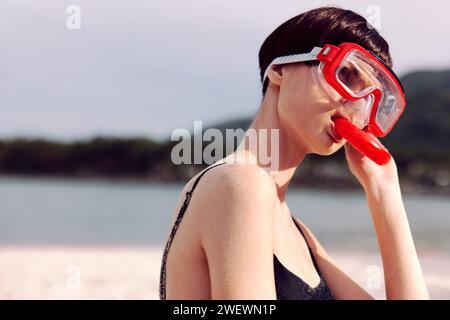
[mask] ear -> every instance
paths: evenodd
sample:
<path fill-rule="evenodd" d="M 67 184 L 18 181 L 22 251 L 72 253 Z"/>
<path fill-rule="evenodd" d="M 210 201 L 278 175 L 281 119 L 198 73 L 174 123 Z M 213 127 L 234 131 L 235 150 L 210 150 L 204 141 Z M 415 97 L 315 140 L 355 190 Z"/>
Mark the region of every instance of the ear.
<path fill-rule="evenodd" d="M 280 87 L 282 79 L 283 75 L 283 66 L 281 65 L 271 65 L 269 68 L 267 76 L 271 82 Z"/>

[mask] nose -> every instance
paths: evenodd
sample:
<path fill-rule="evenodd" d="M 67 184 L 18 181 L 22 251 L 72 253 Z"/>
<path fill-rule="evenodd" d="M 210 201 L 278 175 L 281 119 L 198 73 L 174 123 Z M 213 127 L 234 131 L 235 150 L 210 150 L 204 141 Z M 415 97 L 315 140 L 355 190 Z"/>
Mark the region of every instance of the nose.
<path fill-rule="evenodd" d="M 340 101 L 334 106 L 336 107 L 333 114 L 332 118 L 339 117 L 343 117 L 349 119 L 350 113 L 349 107 L 345 105 L 345 101 Z"/>
<path fill-rule="evenodd" d="M 361 107 L 359 107 L 353 103 L 355 101 L 346 101 L 343 105 L 342 103 L 336 104 L 336 108 L 331 118 L 333 121 L 337 117 L 342 117 L 350 121 L 356 126 L 361 129 L 365 127 L 367 120 L 367 115 Z"/>

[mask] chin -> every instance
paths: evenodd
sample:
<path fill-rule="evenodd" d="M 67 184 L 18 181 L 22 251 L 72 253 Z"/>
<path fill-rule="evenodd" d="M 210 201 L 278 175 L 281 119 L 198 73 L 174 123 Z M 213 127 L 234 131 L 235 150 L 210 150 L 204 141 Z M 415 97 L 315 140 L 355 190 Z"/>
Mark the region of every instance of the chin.
<path fill-rule="evenodd" d="M 317 144 L 316 148 L 312 149 L 315 151 L 313 153 L 323 156 L 328 156 L 333 154 L 339 150 L 344 144 L 345 143 L 336 143 L 332 138 L 327 135 L 327 136 L 324 140 Z"/>
<path fill-rule="evenodd" d="M 315 153 L 322 156 L 329 156 L 335 153 L 338 149 L 339 148 L 329 148 L 327 149 L 322 150 L 315 152 Z"/>

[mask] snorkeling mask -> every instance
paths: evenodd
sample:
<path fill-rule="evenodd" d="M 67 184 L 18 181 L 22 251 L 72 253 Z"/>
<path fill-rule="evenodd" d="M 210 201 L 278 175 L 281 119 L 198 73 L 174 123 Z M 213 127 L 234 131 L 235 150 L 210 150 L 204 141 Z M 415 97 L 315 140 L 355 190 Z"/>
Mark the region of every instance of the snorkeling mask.
<path fill-rule="evenodd" d="M 263 82 L 267 76 L 268 69 L 273 65 L 279 65 L 291 63 L 318 60 L 319 64 L 311 68 L 312 76 L 316 85 L 320 88 L 322 93 L 332 102 L 344 104 L 348 109 L 348 118 L 338 117 L 332 119 L 335 124 L 336 132 L 362 153 L 380 165 L 387 163 L 391 157 L 387 149 L 368 133 L 378 137 L 384 137 L 389 133 L 405 109 L 406 103 L 403 87 L 395 74 L 380 58 L 354 43 L 343 43 L 338 46 L 326 44 L 323 48 L 315 47 L 308 53 L 284 56 L 274 59 L 264 73 Z"/>

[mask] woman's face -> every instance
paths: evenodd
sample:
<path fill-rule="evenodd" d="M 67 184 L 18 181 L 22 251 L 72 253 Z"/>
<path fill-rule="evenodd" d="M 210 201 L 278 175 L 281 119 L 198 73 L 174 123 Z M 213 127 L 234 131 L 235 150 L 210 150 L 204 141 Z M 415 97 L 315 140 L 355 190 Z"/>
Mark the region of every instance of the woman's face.
<path fill-rule="evenodd" d="M 296 64 L 292 65 L 284 65 L 280 74 L 279 83 L 279 88 L 278 107 L 279 117 L 284 129 L 289 131 L 292 136 L 296 137 L 306 150 L 307 153 L 314 153 L 322 155 L 329 155 L 335 152 L 345 144 L 346 140 L 342 138 L 340 140 L 334 129 L 333 116 L 342 116 L 349 118 L 349 112 L 348 107 L 344 106 L 339 96 L 332 99 L 324 94 L 322 89 L 318 87 L 312 76 L 311 68 L 316 68 L 318 67 L 302 64 Z"/>

